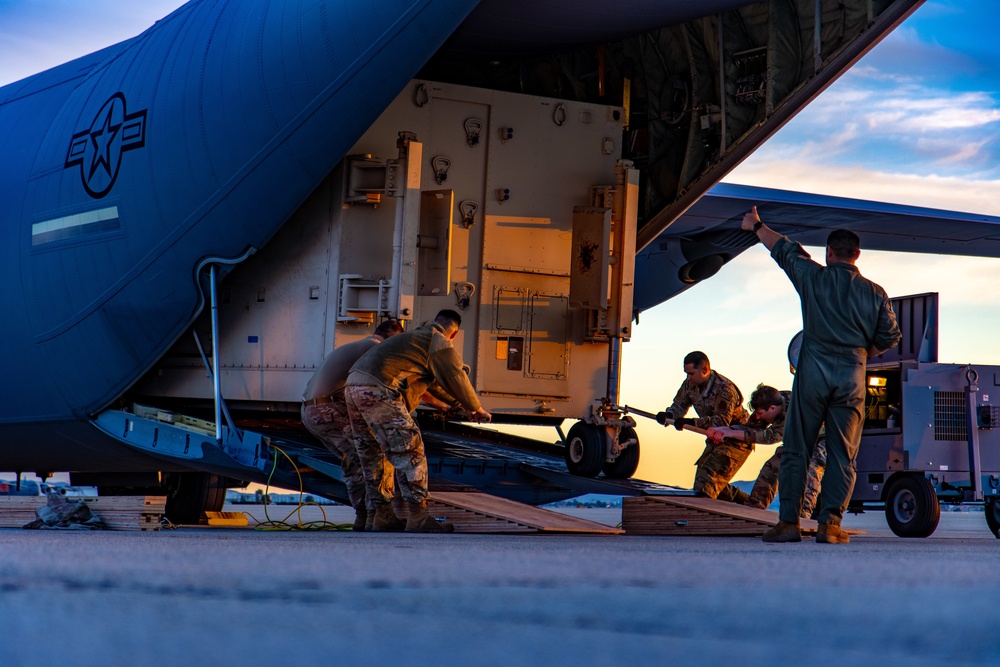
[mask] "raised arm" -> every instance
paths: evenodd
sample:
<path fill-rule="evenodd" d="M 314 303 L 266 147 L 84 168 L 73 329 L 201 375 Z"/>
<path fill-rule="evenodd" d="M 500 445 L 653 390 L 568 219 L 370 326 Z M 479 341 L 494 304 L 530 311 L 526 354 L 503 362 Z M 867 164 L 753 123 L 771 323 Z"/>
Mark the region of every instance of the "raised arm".
<path fill-rule="evenodd" d="M 741 224 L 741 228 L 746 231 L 753 231 L 768 250 L 772 250 L 777 242 L 782 238 L 782 235 L 767 227 L 761 220 L 757 212 L 756 205 L 745 213 Z"/>

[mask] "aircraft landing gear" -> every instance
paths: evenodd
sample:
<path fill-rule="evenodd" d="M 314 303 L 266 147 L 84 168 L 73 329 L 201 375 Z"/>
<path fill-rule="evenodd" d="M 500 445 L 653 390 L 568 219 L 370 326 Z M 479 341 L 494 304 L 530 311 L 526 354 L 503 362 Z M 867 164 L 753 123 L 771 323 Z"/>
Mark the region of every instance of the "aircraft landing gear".
<path fill-rule="evenodd" d="M 210 511 L 220 511 L 224 505 L 226 492 L 225 478 L 209 473 L 185 472 L 165 474 L 163 483 L 167 490 L 166 516 L 171 522 L 179 524 L 197 524 L 203 512 Z"/>
<path fill-rule="evenodd" d="M 220 511 L 224 503 L 229 478 L 205 472 L 167 472 L 163 473 L 109 473 L 75 474 L 71 477 L 76 484 L 97 486 L 99 496 L 117 496 L 142 495 L 167 497 L 165 515 L 171 521 L 178 524 L 195 524 L 199 522 L 203 511 Z"/>
<path fill-rule="evenodd" d="M 604 428 L 583 422 L 576 422 L 570 429 L 565 441 L 564 454 L 567 467 L 570 473 L 578 476 L 593 478 L 599 474 L 604 464 L 605 456 Z"/>
<path fill-rule="evenodd" d="M 640 452 L 638 437 L 634 429 L 630 427 L 622 427 L 619 433 L 618 443 L 624 443 L 630 439 L 634 439 L 633 443 L 620 452 L 615 461 L 603 463 L 603 470 L 606 477 L 614 479 L 629 479 L 634 475 L 639 464 Z"/>
<path fill-rule="evenodd" d="M 607 461 L 606 427 L 587 423 L 581 421 L 574 424 L 567 436 L 565 442 L 564 454 L 567 467 L 570 473 L 582 477 L 595 477 L 603 470 L 606 477 L 613 479 L 627 479 L 633 476 L 638 466 L 640 453 L 638 439 L 634 428 L 627 426 L 621 427 L 618 434 L 618 444 L 634 441 L 622 450 L 614 461 Z"/>

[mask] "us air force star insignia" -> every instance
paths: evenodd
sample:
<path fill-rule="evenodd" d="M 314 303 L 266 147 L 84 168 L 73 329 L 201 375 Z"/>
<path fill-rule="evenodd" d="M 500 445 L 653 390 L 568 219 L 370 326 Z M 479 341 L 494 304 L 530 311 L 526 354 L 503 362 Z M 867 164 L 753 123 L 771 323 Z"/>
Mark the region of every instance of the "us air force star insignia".
<path fill-rule="evenodd" d="M 123 152 L 145 146 L 145 136 L 146 110 L 127 114 L 125 95 L 119 92 L 109 98 L 96 115 L 89 129 L 73 134 L 65 163 L 65 169 L 79 165 L 84 189 L 94 198 L 101 198 L 110 192 L 118 175 Z"/>

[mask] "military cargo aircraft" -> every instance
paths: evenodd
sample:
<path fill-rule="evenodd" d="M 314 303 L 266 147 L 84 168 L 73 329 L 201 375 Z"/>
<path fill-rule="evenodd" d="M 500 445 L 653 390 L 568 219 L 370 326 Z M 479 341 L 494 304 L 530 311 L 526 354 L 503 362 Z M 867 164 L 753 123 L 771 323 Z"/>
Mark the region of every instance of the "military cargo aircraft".
<path fill-rule="evenodd" d="M 810 243 L 831 226 L 858 227 L 870 247 L 996 255 L 995 244 L 971 242 L 991 234 L 997 219 L 898 207 L 862 208 L 785 193 L 739 192 L 717 182 L 919 6 L 922 0 L 711 0 L 675 2 L 572 0 L 247 1 L 193 0 L 132 39 L 0 88 L 3 159 L 0 166 L 4 336 L 0 409 L 0 470 L 71 473 L 73 482 L 112 492 L 165 491 L 174 517 L 187 518 L 220 506 L 227 486 L 266 480 L 345 498 L 335 456 L 292 435 L 304 385 L 326 351 L 367 334 L 387 316 L 419 322 L 445 307 L 460 310 L 468 323 L 456 343 L 471 369 L 469 377 L 498 422 L 557 425 L 574 420 L 557 454 L 578 479 L 629 479 L 638 464 L 639 444 L 618 399 L 620 354 L 637 313 L 712 275 L 754 240 L 738 230 L 738 214 L 755 202 L 781 232 Z M 554 482 L 562 471 L 493 452 L 502 438 L 447 427 L 437 437 L 436 476 L 466 485 L 473 470 L 492 491 L 538 502 L 580 494 Z"/>

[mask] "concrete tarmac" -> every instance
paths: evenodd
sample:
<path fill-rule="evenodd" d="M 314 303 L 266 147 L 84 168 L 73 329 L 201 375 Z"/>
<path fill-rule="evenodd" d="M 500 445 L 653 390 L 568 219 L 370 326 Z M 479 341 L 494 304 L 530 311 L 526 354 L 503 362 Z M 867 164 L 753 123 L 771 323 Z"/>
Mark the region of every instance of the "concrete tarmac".
<path fill-rule="evenodd" d="M 712 665 L 1000 665 L 1000 641 L 995 612 L 1000 594 L 1000 542 L 987 530 L 982 513 L 945 513 L 934 537 L 902 540 L 890 533 L 880 513 L 851 517 L 847 524 L 870 531 L 847 545 L 798 544 L 768 545 L 758 539 L 714 537 L 420 535 L 337 532 L 271 532 L 226 528 L 192 528 L 155 532 L 82 532 L 0 529 L 0 657 L 5 666 L 63 662 L 76 666 L 101 665 L 341 664 L 350 665 L 612 665 L 627 664 Z M 619 510 L 571 510 L 610 524 Z M 348 508 L 334 508 L 330 520 L 349 519 Z M 271 518 L 283 518 L 289 508 L 272 508 Z"/>

